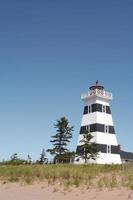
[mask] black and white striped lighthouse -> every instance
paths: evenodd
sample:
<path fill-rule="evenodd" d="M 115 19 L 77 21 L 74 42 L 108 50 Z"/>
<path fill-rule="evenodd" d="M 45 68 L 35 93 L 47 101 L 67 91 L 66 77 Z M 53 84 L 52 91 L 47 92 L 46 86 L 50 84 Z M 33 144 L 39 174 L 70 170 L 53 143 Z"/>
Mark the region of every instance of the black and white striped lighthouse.
<path fill-rule="evenodd" d="M 107 164 L 121 164 L 120 152 L 118 143 L 117 142 L 116 135 L 112 118 L 112 116 L 109 103 L 112 99 L 112 93 L 106 92 L 103 86 L 99 85 L 98 80 L 95 85 L 91 86 L 89 92 L 86 93 L 81 95 L 81 99 L 83 100 L 85 104 L 81 126 L 78 141 L 77 148 L 76 153 L 77 151 L 77 155 L 75 158 L 75 163 L 80 164 L 84 163 L 85 162 L 82 156 L 78 156 L 78 152 L 80 151 L 82 144 L 81 140 L 83 139 L 83 134 L 87 128 L 92 135 L 94 137 L 92 138 L 92 142 L 96 142 L 97 146 L 98 153 L 98 157 L 94 160 L 88 160 L 88 163 Z"/>

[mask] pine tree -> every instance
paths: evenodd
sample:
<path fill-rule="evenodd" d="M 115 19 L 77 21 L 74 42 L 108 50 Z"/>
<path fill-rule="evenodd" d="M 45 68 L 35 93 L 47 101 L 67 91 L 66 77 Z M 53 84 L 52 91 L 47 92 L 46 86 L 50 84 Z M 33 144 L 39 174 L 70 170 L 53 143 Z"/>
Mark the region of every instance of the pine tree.
<path fill-rule="evenodd" d="M 42 153 L 40 154 L 40 158 L 39 163 L 42 164 L 49 162 L 48 161 L 45 151 L 45 149 L 42 149 Z"/>
<path fill-rule="evenodd" d="M 11 156 L 10 160 L 6 161 L 6 164 L 17 165 L 25 164 L 27 162 L 23 159 L 19 158 L 19 157 L 17 153 L 15 153 Z"/>
<path fill-rule="evenodd" d="M 70 140 L 72 137 L 73 126 L 69 127 L 69 123 L 67 119 L 65 117 L 61 117 L 63 118 L 60 118 L 54 126 L 55 129 L 56 127 L 56 134 L 52 136 L 52 140 L 49 141 L 53 144 L 54 147 L 51 149 L 46 150 L 52 154 L 50 155 L 55 155 L 55 158 L 57 162 L 60 162 L 61 159 L 60 158 L 67 152 L 69 152 L 68 148 L 67 147 L 67 146 L 70 141 Z"/>
<path fill-rule="evenodd" d="M 82 145 L 81 146 L 81 153 L 79 153 L 80 156 L 85 159 L 85 162 L 86 164 L 88 159 L 92 159 L 95 160 L 98 155 L 97 148 L 97 144 L 95 142 L 91 142 L 91 141 L 93 137 L 89 132 L 87 129 L 83 134 L 83 139 L 79 141 L 84 144 Z"/>

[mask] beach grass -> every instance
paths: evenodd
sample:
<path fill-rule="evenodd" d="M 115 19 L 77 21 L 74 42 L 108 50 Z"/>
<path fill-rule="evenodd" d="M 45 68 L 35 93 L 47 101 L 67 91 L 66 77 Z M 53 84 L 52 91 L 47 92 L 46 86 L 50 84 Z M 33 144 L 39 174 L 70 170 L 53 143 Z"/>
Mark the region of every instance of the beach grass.
<path fill-rule="evenodd" d="M 55 165 L 49 164 L 47 165 L 22 165 L 18 166 L 6 165 L 1 165 L 0 168 L 0 179 L 3 184 L 7 183 L 8 182 L 19 182 L 29 184 L 40 181 L 42 182 L 44 181 L 48 183 L 48 185 L 55 185 L 61 187 L 65 187 L 66 189 L 72 187 L 80 187 L 80 186 L 88 188 L 112 188 L 125 187 L 133 190 L 133 164 L 113 165 L 97 165 L 93 164 L 85 165 L 81 165 L 59 164 Z"/>

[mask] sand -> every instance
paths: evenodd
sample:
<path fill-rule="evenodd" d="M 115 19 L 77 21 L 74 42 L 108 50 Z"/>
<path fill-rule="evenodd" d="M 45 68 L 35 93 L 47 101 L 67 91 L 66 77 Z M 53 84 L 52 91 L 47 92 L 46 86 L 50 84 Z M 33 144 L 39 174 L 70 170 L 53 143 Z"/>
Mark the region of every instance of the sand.
<path fill-rule="evenodd" d="M 133 200 L 133 191 L 124 188 L 118 189 L 108 190 L 110 189 L 105 189 L 99 190 L 93 189 L 85 190 L 87 189 L 75 188 L 71 189 L 68 191 L 66 191 L 55 186 L 47 186 L 46 184 L 42 183 L 38 183 L 31 185 L 22 185 L 14 183 L 8 183 L 4 184 L 0 184 L 0 200 Z"/>

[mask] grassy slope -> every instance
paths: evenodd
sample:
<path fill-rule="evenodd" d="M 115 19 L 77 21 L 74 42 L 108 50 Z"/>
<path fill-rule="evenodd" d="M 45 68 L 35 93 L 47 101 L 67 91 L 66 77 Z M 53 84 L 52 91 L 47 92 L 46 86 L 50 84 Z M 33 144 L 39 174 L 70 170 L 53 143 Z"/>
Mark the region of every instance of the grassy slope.
<path fill-rule="evenodd" d="M 45 166 L 39 165 L 32 165 L 12 166 L 8 165 L 0 166 L 0 180 L 4 183 L 11 181 L 9 182 L 21 182 L 32 183 L 35 181 L 47 181 L 49 185 L 50 184 L 54 184 L 58 183 L 58 185 L 60 185 L 67 188 L 67 187 L 74 186 L 78 187 L 80 186 L 84 186 L 87 188 L 95 187 L 96 188 L 109 187 L 107 188 L 120 187 L 125 187 L 129 188 L 133 190 L 133 164 L 126 164 L 124 165 L 43 165 Z"/>

